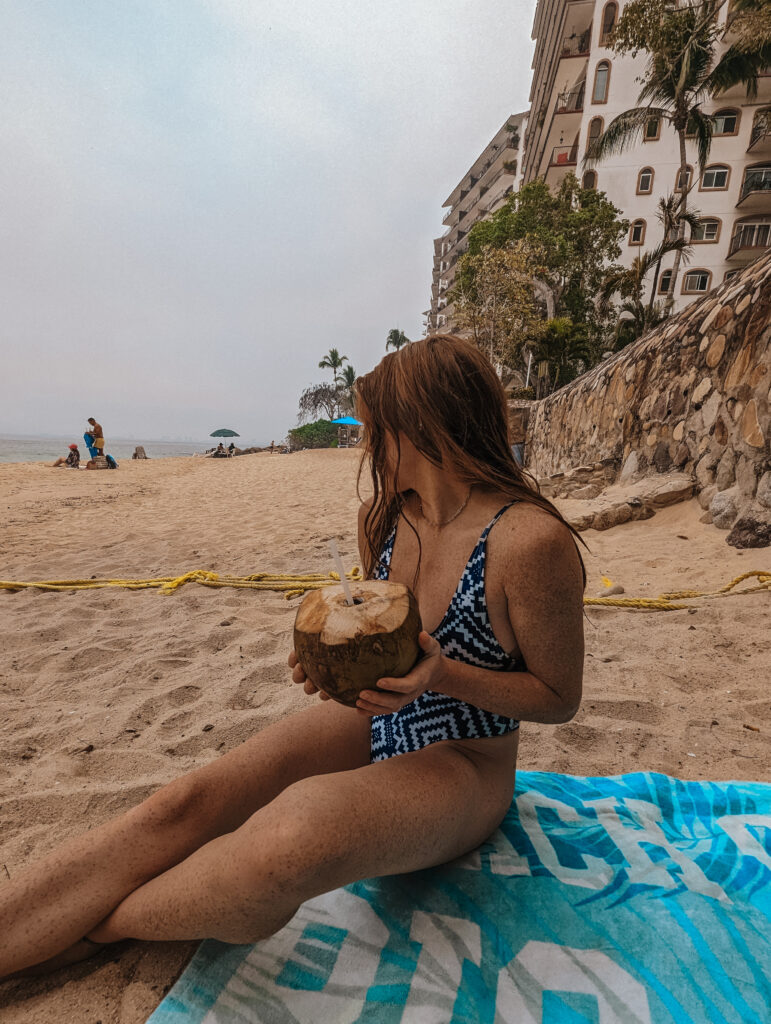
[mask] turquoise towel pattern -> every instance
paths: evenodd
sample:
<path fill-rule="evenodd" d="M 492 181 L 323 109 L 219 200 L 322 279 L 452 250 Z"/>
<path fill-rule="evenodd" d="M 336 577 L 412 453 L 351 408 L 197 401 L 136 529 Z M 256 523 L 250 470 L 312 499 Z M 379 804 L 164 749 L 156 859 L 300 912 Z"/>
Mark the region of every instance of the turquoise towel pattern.
<path fill-rule="evenodd" d="M 480 849 L 445 866 L 408 875 L 362 881 L 308 902 L 282 931 L 253 947 L 206 942 L 147 1024 L 572 1024 L 769 1024 L 771 1010 L 771 785 L 746 782 L 686 782 L 652 772 L 593 779 L 548 773 L 519 772 L 514 802 L 500 829 Z"/>

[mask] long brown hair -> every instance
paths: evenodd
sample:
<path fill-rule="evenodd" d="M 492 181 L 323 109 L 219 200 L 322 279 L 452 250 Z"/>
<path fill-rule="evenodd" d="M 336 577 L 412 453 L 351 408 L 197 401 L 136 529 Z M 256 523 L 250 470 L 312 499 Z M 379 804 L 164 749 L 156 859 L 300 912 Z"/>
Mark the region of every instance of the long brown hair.
<path fill-rule="evenodd" d="M 566 525 L 576 539 L 581 539 L 552 503 L 540 494 L 537 482 L 517 464 L 509 444 L 507 404 L 504 390 L 489 360 L 473 344 L 450 334 L 433 336 L 407 345 L 385 356 L 376 368 L 356 381 L 357 412 L 365 426 L 363 458 L 359 468 L 359 482 L 367 464 L 371 474 L 374 496 L 363 525 L 368 549 L 364 552 L 365 574 L 370 577 L 379 563 L 385 542 L 404 505 L 405 497 L 395 489 L 400 455 L 399 436 L 402 432 L 425 458 L 437 467 L 450 466 L 463 482 L 500 492 L 513 500 L 531 502 Z M 386 435 L 391 435 L 397 449 L 397 467 L 387 468 Z"/>

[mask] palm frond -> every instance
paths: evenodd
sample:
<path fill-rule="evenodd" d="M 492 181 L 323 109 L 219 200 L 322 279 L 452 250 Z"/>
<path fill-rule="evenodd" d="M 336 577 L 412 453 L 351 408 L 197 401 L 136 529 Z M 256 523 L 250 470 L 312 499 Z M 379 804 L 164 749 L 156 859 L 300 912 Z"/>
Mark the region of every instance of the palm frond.
<path fill-rule="evenodd" d="M 714 123 L 712 118 L 702 113 L 697 104 L 689 111 L 689 122 L 695 138 L 697 148 L 699 171 L 703 172 L 708 160 L 712 141 Z"/>
<path fill-rule="evenodd" d="M 669 120 L 669 113 L 661 107 L 636 107 L 623 112 L 613 119 L 606 129 L 589 148 L 583 162 L 583 167 L 588 168 L 611 155 L 619 154 L 635 143 L 642 134 L 647 124 L 654 119 Z"/>
<path fill-rule="evenodd" d="M 771 41 L 762 40 L 754 51 L 749 51 L 734 44 L 728 48 L 710 74 L 706 83 L 711 93 L 718 95 L 737 85 L 744 84 L 748 98 L 753 99 L 757 98 L 757 81 L 759 73 L 771 64 Z"/>

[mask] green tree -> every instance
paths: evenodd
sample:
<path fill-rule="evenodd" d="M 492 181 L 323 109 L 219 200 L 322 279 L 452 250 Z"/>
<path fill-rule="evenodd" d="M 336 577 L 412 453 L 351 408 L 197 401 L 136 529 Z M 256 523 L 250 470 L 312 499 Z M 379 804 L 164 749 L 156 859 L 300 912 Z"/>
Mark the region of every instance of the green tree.
<path fill-rule="evenodd" d="M 340 377 L 338 388 L 341 408 L 345 408 L 346 412 L 352 412 L 354 407 L 354 388 L 357 377 L 355 369 L 351 365 L 347 365 L 344 369 Z"/>
<path fill-rule="evenodd" d="M 650 122 L 667 123 L 677 135 L 680 161 L 678 238 L 684 239 L 688 195 L 694 183 L 688 180 L 687 136 L 694 136 L 700 175 L 707 163 L 713 132 L 712 118 L 700 110 L 704 100 L 734 85 L 745 83 L 749 95 L 757 91 L 757 76 L 771 60 L 771 18 L 768 13 L 768 0 L 736 0 L 735 15 L 729 29 L 718 24 L 718 15 L 728 0 L 690 0 L 677 4 L 669 0 L 629 0 L 613 33 L 612 48 L 618 54 L 648 53 L 637 106 L 623 112 L 613 119 L 588 152 L 585 164 L 595 163 L 614 153 L 619 153 L 640 139 Z M 681 258 L 679 250 L 675 255 L 667 296 L 667 309 L 671 309 Z M 721 57 L 718 53 L 729 31 L 738 37 Z M 757 34 L 753 37 L 747 26 L 751 21 Z"/>
<path fill-rule="evenodd" d="M 403 346 L 410 343 L 410 340 L 403 331 L 396 328 L 389 330 L 386 342 L 386 350 L 392 348 L 397 351 Z"/>
<path fill-rule="evenodd" d="M 536 394 L 539 398 L 573 380 L 591 366 L 592 352 L 588 340 L 588 327 L 584 324 L 576 324 L 568 317 L 556 317 L 545 322 L 539 335 L 529 347 L 529 354 L 537 367 Z"/>
<path fill-rule="evenodd" d="M 300 426 L 289 431 L 288 436 L 290 448 L 294 451 L 306 448 L 323 448 L 336 447 L 338 440 L 338 428 L 325 418 L 310 423 Z"/>
<path fill-rule="evenodd" d="M 662 225 L 664 242 L 669 242 L 678 239 L 680 235 L 680 223 L 684 221 L 691 233 L 697 228 L 700 218 L 700 213 L 696 210 L 680 210 L 680 197 L 670 192 L 667 196 L 660 197 L 657 206 L 657 218 Z M 651 286 L 648 304 L 649 312 L 652 314 L 655 303 L 661 266 L 661 261 L 668 250 L 660 246 L 657 250 L 661 255 L 655 265 L 653 281 Z"/>
<path fill-rule="evenodd" d="M 348 356 L 341 356 L 336 348 L 331 348 L 328 353 L 319 363 L 319 368 L 325 369 L 330 368 L 333 372 L 333 376 L 335 387 L 338 383 L 339 371 L 348 360 Z"/>
<path fill-rule="evenodd" d="M 499 248 L 489 245 L 478 251 L 465 253 L 461 258 L 457 285 L 449 296 L 454 305 L 454 319 L 459 329 L 469 333 L 475 344 L 485 353 L 501 375 L 522 365 L 522 347 L 540 328 L 541 317 L 534 298 L 532 281 L 534 271 L 526 243 L 518 242 Z"/>
<path fill-rule="evenodd" d="M 620 211 L 597 189 L 584 189 L 572 173 L 567 175 L 554 194 L 542 179 L 531 181 L 509 197 L 505 205 L 488 220 L 477 222 L 469 233 L 469 254 L 477 254 L 486 246 L 504 247 L 512 242 L 527 241 L 533 270 L 533 287 L 549 318 L 567 316 L 573 323 L 586 323 L 593 350 L 601 350 L 601 338 L 606 326 L 594 301 L 602 280 L 604 266 L 617 260 L 621 252 L 620 242 L 628 229 L 628 223 L 620 218 Z"/>

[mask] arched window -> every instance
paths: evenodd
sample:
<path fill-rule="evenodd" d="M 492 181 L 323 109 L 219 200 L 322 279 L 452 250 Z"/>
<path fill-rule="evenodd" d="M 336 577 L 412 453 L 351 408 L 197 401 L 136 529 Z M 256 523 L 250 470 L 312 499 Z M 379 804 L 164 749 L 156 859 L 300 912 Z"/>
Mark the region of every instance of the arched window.
<path fill-rule="evenodd" d="M 718 111 L 712 115 L 713 129 L 713 136 L 730 136 L 738 134 L 740 115 L 738 110 L 734 109 L 724 109 Z"/>
<path fill-rule="evenodd" d="M 604 46 L 607 42 L 610 34 L 614 28 L 617 20 L 618 12 L 618 4 L 612 0 L 606 4 L 603 10 L 601 25 L 600 38 L 600 45 Z"/>
<path fill-rule="evenodd" d="M 596 189 L 597 185 L 597 173 L 593 170 L 588 170 L 583 174 L 582 183 L 583 188 L 588 189 Z"/>
<path fill-rule="evenodd" d="M 608 98 L 608 93 L 610 74 L 610 61 L 604 60 L 598 63 L 595 69 L 594 84 L 592 98 L 592 103 L 606 103 Z"/>
<path fill-rule="evenodd" d="M 694 243 L 713 243 L 719 240 L 721 225 L 721 221 L 717 218 L 704 218 L 699 221 L 692 231 L 690 240 Z"/>
<path fill-rule="evenodd" d="M 654 169 L 651 167 L 643 167 L 638 174 L 637 189 L 637 194 L 644 195 L 651 194 L 653 185 L 654 175 Z"/>
<path fill-rule="evenodd" d="M 725 165 L 720 165 L 716 164 L 708 167 L 704 170 L 700 184 L 700 190 L 723 190 L 727 189 L 730 175 L 730 169 Z"/>
<path fill-rule="evenodd" d="M 671 282 L 672 272 L 671 268 L 663 271 L 659 280 L 659 287 L 658 289 L 660 293 L 667 293 Z"/>
<path fill-rule="evenodd" d="M 693 176 L 693 168 L 688 164 L 686 171 L 678 170 L 676 178 L 675 191 L 681 192 L 690 188 Z"/>
<path fill-rule="evenodd" d="M 682 294 L 702 294 L 709 290 L 712 274 L 709 270 L 702 268 L 696 269 L 689 269 L 683 277 Z"/>
<path fill-rule="evenodd" d="M 602 135 L 604 127 L 604 122 L 602 117 L 595 117 L 590 120 L 587 136 L 587 151 L 591 148 L 600 136 Z"/>
<path fill-rule="evenodd" d="M 652 117 L 646 123 L 643 135 L 643 142 L 657 141 L 660 137 L 661 125 L 661 119 L 658 117 Z"/>
<path fill-rule="evenodd" d="M 629 243 L 630 246 L 642 245 L 644 242 L 646 227 L 646 222 L 642 219 L 636 219 L 632 224 L 630 228 Z"/>

